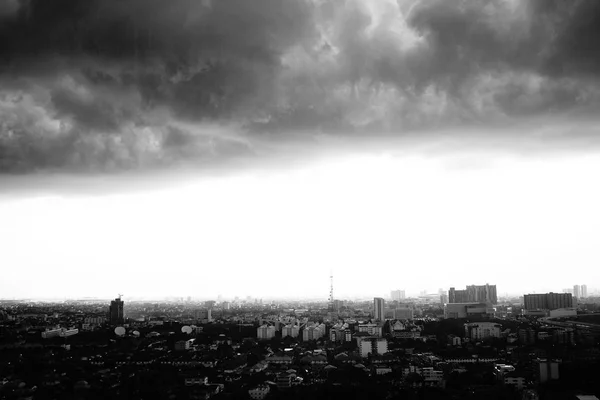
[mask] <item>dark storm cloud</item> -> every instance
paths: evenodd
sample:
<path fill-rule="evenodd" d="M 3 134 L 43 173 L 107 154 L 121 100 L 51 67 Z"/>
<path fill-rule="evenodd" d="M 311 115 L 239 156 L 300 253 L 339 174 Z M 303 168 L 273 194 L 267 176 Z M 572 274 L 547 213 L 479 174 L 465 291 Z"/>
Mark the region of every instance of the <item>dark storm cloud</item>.
<path fill-rule="evenodd" d="M 370 1 L 348 0 L 95 0 L 5 0 L 0 5 L 0 171 L 25 171 L 36 168 L 117 169 L 167 164 L 187 159 L 215 159 L 242 154 L 261 154 L 260 144 L 270 140 L 286 141 L 292 131 L 311 138 L 315 132 L 364 134 L 397 133 L 486 122 L 491 124 L 580 109 L 592 114 L 600 96 L 598 76 L 600 57 L 595 41 L 600 24 L 600 5 L 595 1 L 528 0 L 484 0 Z"/>

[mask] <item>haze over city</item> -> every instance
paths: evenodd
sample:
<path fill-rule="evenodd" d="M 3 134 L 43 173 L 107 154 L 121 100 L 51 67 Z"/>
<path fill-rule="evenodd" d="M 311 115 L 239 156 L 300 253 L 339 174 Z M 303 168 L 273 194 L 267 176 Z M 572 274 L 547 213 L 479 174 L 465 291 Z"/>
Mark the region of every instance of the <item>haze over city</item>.
<path fill-rule="evenodd" d="M 385 296 L 395 288 L 415 293 L 488 282 L 497 285 L 499 295 L 555 291 L 600 279 L 598 244 L 600 190 L 595 182 L 600 168 L 598 122 L 600 56 L 596 45 L 599 3 L 590 1 L 383 1 L 253 0 L 158 1 L 154 0 L 59 2 L 10 0 L 0 3 L 0 243 L 2 272 L 0 298 L 89 297 L 114 298 L 118 292 L 134 297 L 327 297 L 333 272 L 337 298 Z"/>

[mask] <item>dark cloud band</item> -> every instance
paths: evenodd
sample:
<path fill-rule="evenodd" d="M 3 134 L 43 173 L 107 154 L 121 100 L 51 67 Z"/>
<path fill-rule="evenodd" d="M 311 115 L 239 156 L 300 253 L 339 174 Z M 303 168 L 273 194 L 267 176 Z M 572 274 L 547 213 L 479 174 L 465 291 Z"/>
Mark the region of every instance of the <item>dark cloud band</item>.
<path fill-rule="evenodd" d="M 0 171 L 26 171 L 37 168 L 116 169 L 168 164 L 181 160 L 255 153 L 257 144 L 269 140 L 266 131 L 284 141 L 289 132 L 350 134 L 411 132 L 443 126 L 487 122 L 493 123 L 581 109 L 591 114 L 599 100 L 600 49 L 594 44 L 600 30 L 600 5 L 597 1 L 435 0 L 430 1 L 286 0 L 125 0 L 13 0 L 0 3 Z"/>

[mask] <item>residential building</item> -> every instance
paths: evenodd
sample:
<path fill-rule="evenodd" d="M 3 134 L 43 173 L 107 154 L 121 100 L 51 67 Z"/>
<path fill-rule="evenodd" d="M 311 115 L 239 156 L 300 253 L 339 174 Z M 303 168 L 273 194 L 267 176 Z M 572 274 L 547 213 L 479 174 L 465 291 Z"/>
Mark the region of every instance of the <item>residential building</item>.
<path fill-rule="evenodd" d="M 124 323 L 124 303 L 120 297 L 112 300 L 109 308 L 109 323 L 112 325 L 120 325 Z"/>
<path fill-rule="evenodd" d="M 295 325 L 287 325 L 282 328 L 282 338 L 289 336 L 293 338 L 298 338 L 300 329 L 298 325 L 294 324 Z"/>
<path fill-rule="evenodd" d="M 537 372 L 537 376 L 539 383 L 544 383 L 551 380 L 559 380 L 559 365 L 560 361 L 558 360 L 538 359 L 537 361 L 538 367 Z"/>
<path fill-rule="evenodd" d="M 248 390 L 249 397 L 253 400 L 262 400 L 266 398 L 270 392 L 270 387 L 267 385 L 260 385 L 256 387 Z"/>
<path fill-rule="evenodd" d="M 494 309 L 485 303 L 447 303 L 444 307 L 444 317 L 450 319 L 466 318 L 471 317 L 490 317 L 494 315 Z"/>
<path fill-rule="evenodd" d="M 536 340 L 536 332 L 530 327 L 523 327 L 518 329 L 518 333 L 519 341 L 522 344 L 534 344 Z"/>
<path fill-rule="evenodd" d="M 524 310 L 553 310 L 561 308 L 573 308 L 573 295 L 569 293 L 557 293 L 549 292 L 551 293 L 539 294 L 530 294 L 524 295 Z"/>
<path fill-rule="evenodd" d="M 391 297 L 392 301 L 399 301 L 397 302 L 404 300 L 406 296 L 405 295 L 405 290 L 395 290 L 391 291 Z"/>
<path fill-rule="evenodd" d="M 377 324 L 361 324 L 359 325 L 358 326 L 358 332 L 363 332 L 368 333 L 369 336 L 383 337 L 383 325 Z"/>
<path fill-rule="evenodd" d="M 312 323 L 311 325 L 306 325 L 302 333 L 302 337 L 303 341 L 317 340 L 324 336 L 326 331 L 326 327 L 325 324 L 321 324 L 317 323 L 316 324 Z"/>
<path fill-rule="evenodd" d="M 581 296 L 581 286 L 579 285 L 574 285 L 573 288 L 573 296 L 577 298 L 580 298 Z"/>
<path fill-rule="evenodd" d="M 488 338 L 499 338 L 501 330 L 501 325 L 496 323 L 490 322 L 478 322 L 476 323 L 470 323 L 464 324 L 465 332 L 465 336 L 473 340 L 480 340 Z"/>
<path fill-rule="evenodd" d="M 581 285 L 581 297 L 583 298 L 587 298 L 587 285 L 583 284 L 585 285 Z"/>
<path fill-rule="evenodd" d="M 377 321 L 384 321 L 385 319 L 385 302 L 383 298 L 374 298 L 374 319 Z"/>
<path fill-rule="evenodd" d="M 384 354 L 388 352 L 388 344 L 386 338 L 368 337 L 364 337 L 360 339 L 359 346 L 361 357 L 366 358 L 370 354 Z"/>
<path fill-rule="evenodd" d="M 275 337 L 276 330 L 274 326 L 270 326 L 265 324 L 257 328 L 257 338 L 260 340 L 268 340 L 274 337 Z"/>
<path fill-rule="evenodd" d="M 450 288 L 448 292 L 448 303 L 463 303 L 478 302 L 492 304 L 497 304 L 497 290 L 496 285 L 484 284 L 486 285 L 473 285 L 467 286 L 465 290 L 457 290 L 453 287 Z"/>

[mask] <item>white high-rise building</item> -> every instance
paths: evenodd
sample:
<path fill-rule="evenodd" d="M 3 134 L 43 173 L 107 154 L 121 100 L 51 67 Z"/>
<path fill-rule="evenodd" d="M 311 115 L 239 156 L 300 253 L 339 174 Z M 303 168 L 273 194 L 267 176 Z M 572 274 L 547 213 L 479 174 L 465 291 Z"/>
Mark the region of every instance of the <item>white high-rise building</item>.
<path fill-rule="evenodd" d="M 586 298 L 587 296 L 587 285 L 583 284 L 585 285 L 581 285 L 581 296 L 582 298 Z"/>
<path fill-rule="evenodd" d="M 369 354 L 384 354 L 388 352 L 388 346 L 387 339 L 383 338 L 372 338 L 366 337 L 368 338 L 363 338 L 360 342 L 359 346 L 361 357 L 366 358 Z"/>
<path fill-rule="evenodd" d="M 287 325 L 282 328 L 282 338 L 285 338 L 286 336 L 290 336 L 293 338 L 297 338 L 299 335 L 299 326 L 295 325 Z"/>
<path fill-rule="evenodd" d="M 391 292 L 391 297 L 392 301 L 401 301 L 405 299 L 405 290 L 394 290 L 392 291 Z"/>
<path fill-rule="evenodd" d="M 581 297 L 581 289 L 580 285 L 574 285 L 573 290 L 573 296 L 579 298 Z"/>
<path fill-rule="evenodd" d="M 263 325 L 258 328 L 257 329 L 257 338 L 260 340 L 267 340 L 272 338 L 276 336 L 275 335 L 276 330 L 274 326 Z"/>
<path fill-rule="evenodd" d="M 374 319 L 377 321 L 384 321 L 385 319 L 385 302 L 383 298 L 374 298 Z"/>

